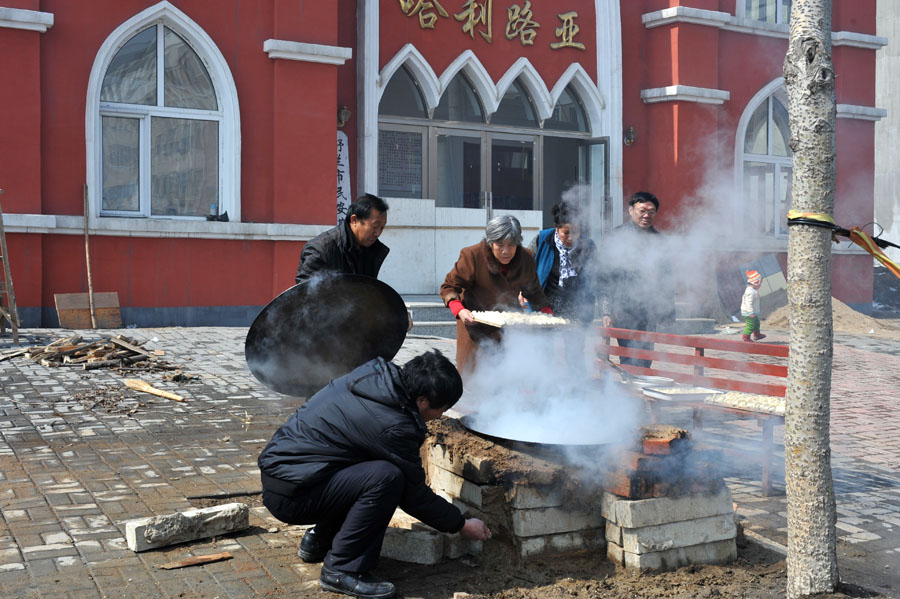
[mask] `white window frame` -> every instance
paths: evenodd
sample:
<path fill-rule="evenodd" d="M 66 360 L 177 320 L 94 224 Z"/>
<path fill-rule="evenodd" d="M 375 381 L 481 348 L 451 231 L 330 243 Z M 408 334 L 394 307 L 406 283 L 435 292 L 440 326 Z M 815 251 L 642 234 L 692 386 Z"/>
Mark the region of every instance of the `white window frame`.
<path fill-rule="evenodd" d="M 793 168 L 793 158 L 771 155 L 774 125 L 772 115 L 772 104 L 768 101 L 771 97 L 781 95 L 784 91 L 784 77 L 779 77 L 768 84 L 758 91 L 748 103 L 740 119 L 735 138 L 735 185 L 737 204 L 732 207 L 736 226 L 740 227 L 745 226 L 741 219 L 747 199 L 744 195 L 744 163 L 749 162 L 757 162 L 775 165 L 775 176 L 773 196 L 773 218 L 779 218 L 777 213 L 780 181 L 778 175 L 782 168 Z M 754 113 L 764 102 L 768 103 L 767 132 L 767 155 L 747 153 L 744 149 L 748 126 Z M 747 234 L 773 239 L 787 240 L 787 233 L 779 233 L 777 223 L 773 222 L 765 225 L 772 225 L 772 234 L 765 234 L 754 231 Z"/>
<path fill-rule="evenodd" d="M 776 19 L 774 23 L 770 23 L 766 21 L 760 21 L 749 16 L 746 11 L 746 0 L 736 0 L 736 5 L 735 16 L 739 19 L 771 25 L 776 25 L 789 26 L 789 19 L 784 18 L 782 0 L 769 0 L 775 2 L 776 10 Z"/>
<path fill-rule="evenodd" d="M 155 116 L 218 121 L 219 125 L 219 154 L 218 158 L 219 178 L 219 213 L 228 212 L 230 221 L 239 222 L 241 218 L 240 185 L 240 117 L 236 87 L 228 65 L 218 48 L 206 32 L 182 12 L 164 0 L 134 16 L 115 29 L 106 39 L 95 57 L 88 85 L 85 120 L 86 126 L 86 153 L 89 206 L 89 225 L 96 227 L 101 217 L 115 216 L 134 221 L 161 220 L 205 221 L 205 217 L 185 216 L 151 215 L 149 200 L 150 178 L 150 119 Z M 195 51 L 207 70 L 216 93 L 218 110 L 214 111 L 102 102 L 100 98 L 102 83 L 112 60 L 120 48 L 137 34 L 153 25 L 157 25 L 157 44 L 166 26 L 180 36 Z M 102 210 L 102 116 L 141 117 L 140 177 L 141 213 Z M 162 91 L 165 81 L 158 71 L 157 89 Z M 146 225 L 135 224 L 134 228 L 144 230 Z"/>

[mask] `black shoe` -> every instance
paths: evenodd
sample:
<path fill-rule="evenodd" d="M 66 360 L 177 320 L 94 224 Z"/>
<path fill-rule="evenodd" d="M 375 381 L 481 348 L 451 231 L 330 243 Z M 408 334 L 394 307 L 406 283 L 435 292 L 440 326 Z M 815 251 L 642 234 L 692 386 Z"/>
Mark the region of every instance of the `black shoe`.
<path fill-rule="evenodd" d="M 323 565 L 320 576 L 320 585 L 323 589 L 352 596 L 363 599 L 388 599 L 395 596 L 396 590 L 394 584 L 382 580 L 368 573 L 345 573 Z"/>
<path fill-rule="evenodd" d="M 302 539 L 298 551 L 298 555 L 305 563 L 318 563 L 323 561 L 325 556 L 329 549 L 329 544 L 324 543 L 315 531 L 315 527 L 307 530 Z"/>

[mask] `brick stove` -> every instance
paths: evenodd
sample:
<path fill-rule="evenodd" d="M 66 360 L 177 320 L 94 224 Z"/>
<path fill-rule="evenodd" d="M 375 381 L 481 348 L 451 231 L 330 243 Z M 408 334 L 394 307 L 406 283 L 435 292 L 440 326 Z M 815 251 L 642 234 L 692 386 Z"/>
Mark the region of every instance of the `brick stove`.
<path fill-rule="evenodd" d="M 578 467 L 573 466 L 567 448 L 503 442 L 474 435 L 454 420 L 443 421 L 426 443 L 423 454 L 431 488 L 469 514 L 483 519 L 493 529 L 495 542 L 505 543 L 521 558 L 578 550 L 604 551 L 610 560 L 627 568 L 648 571 L 669 570 L 689 564 L 727 563 L 736 559 L 736 529 L 731 496 L 717 468 L 718 452 L 695 446 L 686 430 L 658 425 L 641 429 L 640 439 L 630 446 L 586 448 L 578 448 Z"/>

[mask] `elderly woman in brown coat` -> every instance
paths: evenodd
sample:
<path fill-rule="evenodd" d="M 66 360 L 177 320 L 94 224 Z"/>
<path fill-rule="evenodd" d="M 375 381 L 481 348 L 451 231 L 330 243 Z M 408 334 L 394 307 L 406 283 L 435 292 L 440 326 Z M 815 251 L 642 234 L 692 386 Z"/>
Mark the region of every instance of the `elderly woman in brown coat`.
<path fill-rule="evenodd" d="M 486 228 L 484 241 L 462 249 L 455 265 L 447 275 L 440 291 L 443 301 L 457 319 L 457 344 L 456 367 L 463 376 L 469 374 L 475 367 L 475 351 L 479 343 L 487 339 L 499 340 L 498 329 L 475 322 L 472 311 L 521 311 L 518 297 L 520 293 L 527 299 L 534 310 L 550 313 L 549 303 L 542 290 L 532 254 L 521 246 L 522 236 L 520 222 L 512 215 L 501 215 L 490 220 Z"/>

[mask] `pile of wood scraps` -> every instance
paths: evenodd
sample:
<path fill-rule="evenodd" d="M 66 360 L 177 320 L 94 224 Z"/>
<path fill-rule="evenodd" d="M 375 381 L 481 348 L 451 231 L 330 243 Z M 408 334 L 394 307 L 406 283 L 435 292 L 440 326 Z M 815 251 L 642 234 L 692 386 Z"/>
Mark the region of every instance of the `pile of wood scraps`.
<path fill-rule="evenodd" d="M 158 358 L 166 354 L 161 349 L 149 350 L 142 347 L 144 343 L 122 335 L 107 337 L 92 341 L 84 340 L 79 334 L 58 339 L 44 346 L 37 346 L 12 350 L 0 355 L 0 361 L 21 356 L 28 358 L 47 367 L 73 367 L 89 370 L 108 368 L 126 371 L 181 371 L 177 368 Z"/>

